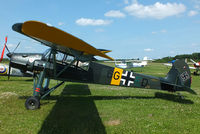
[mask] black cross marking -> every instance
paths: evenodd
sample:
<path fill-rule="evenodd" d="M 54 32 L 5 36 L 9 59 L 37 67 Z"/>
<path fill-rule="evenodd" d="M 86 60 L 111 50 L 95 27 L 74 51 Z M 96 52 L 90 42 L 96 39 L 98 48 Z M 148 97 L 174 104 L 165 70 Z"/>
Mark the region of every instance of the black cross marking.
<path fill-rule="evenodd" d="M 180 75 L 182 80 L 185 81 L 189 79 L 189 74 L 186 72 L 184 72 Z"/>
<path fill-rule="evenodd" d="M 135 76 L 132 75 L 133 74 L 133 72 L 125 71 L 125 73 L 122 74 L 121 80 L 123 82 L 123 85 L 129 86 L 134 83 L 134 80 L 135 80 Z M 131 76 L 132 75 L 132 76 Z"/>

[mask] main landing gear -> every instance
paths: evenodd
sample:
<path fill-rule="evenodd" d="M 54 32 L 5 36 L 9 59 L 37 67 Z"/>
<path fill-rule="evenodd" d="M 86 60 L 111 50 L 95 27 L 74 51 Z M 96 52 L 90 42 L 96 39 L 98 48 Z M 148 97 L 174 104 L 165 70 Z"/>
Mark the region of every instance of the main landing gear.
<path fill-rule="evenodd" d="M 40 108 L 40 100 L 46 98 L 44 97 L 50 96 L 50 93 L 60 86 L 65 82 L 63 81 L 52 88 L 51 89 L 47 88 L 49 87 L 50 79 L 48 78 L 43 77 L 45 76 L 45 72 L 43 71 L 41 72 L 39 73 L 41 74 L 37 74 L 34 78 L 34 79 L 33 96 L 30 97 L 26 99 L 25 106 L 27 110 L 34 110 Z M 43 84 L 44 82 L 44 86 Z"/>

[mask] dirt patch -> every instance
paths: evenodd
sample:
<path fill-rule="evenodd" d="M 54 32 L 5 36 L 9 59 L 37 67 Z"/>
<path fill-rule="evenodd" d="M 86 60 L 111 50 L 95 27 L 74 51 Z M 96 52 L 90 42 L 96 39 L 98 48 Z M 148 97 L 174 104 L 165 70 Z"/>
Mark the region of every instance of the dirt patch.
<path fill-rule="evenodd" d="M 105 124 L 107 126 L 115 126 L 120 124 L 121 123 L 120 120 L 109 120 L 111 121 L 106 121 Z"/>
<path fill-rule="evenodd" d="M 0 94 L 0 99 L 7 99 L 14 96 L 17 97 L 19 95 L 13 92 L 4 92 Z"/>

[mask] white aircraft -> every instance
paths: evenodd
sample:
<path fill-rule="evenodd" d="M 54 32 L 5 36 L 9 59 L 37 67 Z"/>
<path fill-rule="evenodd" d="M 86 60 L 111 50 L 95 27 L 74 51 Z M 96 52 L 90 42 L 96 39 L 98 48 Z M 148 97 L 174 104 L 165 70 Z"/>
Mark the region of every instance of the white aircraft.
<path fill-rule="evenodd" d="M 148 61 L 151 61 L 146 57 L 144 57 L 143 60 L 131 60 L 119 61 L 115 61 L 115 67 L 122 68 L 122 69 L 126 69 L 140 67 L 145 67 L 148 63 Z M 119 62 L 121 63 L 116 63 Z"/>

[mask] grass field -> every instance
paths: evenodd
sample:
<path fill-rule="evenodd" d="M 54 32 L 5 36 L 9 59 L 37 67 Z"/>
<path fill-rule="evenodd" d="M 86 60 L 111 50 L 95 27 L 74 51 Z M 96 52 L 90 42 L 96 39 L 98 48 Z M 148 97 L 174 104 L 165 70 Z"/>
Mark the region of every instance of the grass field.
<path fill-rule="evenodd" d="M 133 133 L 142 134 L 147 134 L 151 133 L 156 134 L 167 133 L 172 134 L 176 133 L 184 134 L 188 133 L 193 134 L 199 134 L 200 130 L 200 76 L 193 76 L 192 88 L 197 92 L 197 95 L 193 95 L 186 92 L 182 92 L 180 93 L 186 97 L 182 100 L 177 94 L 158 90 L 151 90 L 143 89 L 101 85 L 76 83 L 67 82 L 52 93 L 48 100 L 42 100 L 40 109 L 32 111 L 25 109 L 24 104 L 27 97 L 32 95 L 33 82 L 32 78 L 23 78 L 11 77 L 11 81 L 7 81 L 7 77 L 0 77 L 0 134 L 66 134 L 70 133 L 75 134 L 135 134 Z M 169 69 L 158 63 L 151 63 L 150 65 L 142 69 L 133 69 L 137 72 L 157 76 L 165 76 Z M 56 85 L 57 81 L 51 80 L 51 86 Z"/>

